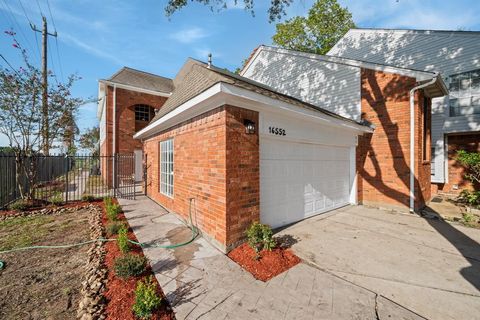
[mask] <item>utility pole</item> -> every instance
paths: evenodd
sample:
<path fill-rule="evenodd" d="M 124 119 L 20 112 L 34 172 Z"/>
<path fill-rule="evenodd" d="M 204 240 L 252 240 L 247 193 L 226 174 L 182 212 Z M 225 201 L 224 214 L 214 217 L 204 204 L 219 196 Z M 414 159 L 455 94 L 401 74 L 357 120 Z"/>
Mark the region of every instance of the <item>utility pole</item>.
<path fill-rule="evenodd" d="M 37 29 L 35 25 L 29 24 L 34 32 L 38 32 L 42 34 L 42 85 L 43 89 L 42 98 L 42 123 L 41 128 L 42 144 L 41 148 L 44 155 L 49 155 L 49 130 L 48 115 L 49 111 L 48 106 L 48 75 L 47 58 L 48 36 L 57 37 L 57 32 L 51 33 L 48 32 L 47 21 L 46 17 L 42 15 L 43 25 L 42 30 Z"/>

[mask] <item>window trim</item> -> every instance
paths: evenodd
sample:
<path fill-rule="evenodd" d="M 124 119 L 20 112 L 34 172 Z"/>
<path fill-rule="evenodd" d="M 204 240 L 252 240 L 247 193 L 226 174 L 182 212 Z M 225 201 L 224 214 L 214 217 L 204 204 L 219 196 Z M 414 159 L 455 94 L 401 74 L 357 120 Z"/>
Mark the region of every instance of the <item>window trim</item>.
<path fill-rule="evenodd" d="M 170 198 L 174 198 L 174 139 L 170 138 L 165 140 L 160 141 L 158 145 L 159 149 L 159 191 L 161 194 Z M 164 161 L 166 157 L 168 161 Z"/>
<path fill-rule="evenodd" d="M 423 128 L 422 132 L 423 136 L 422 143 L 422 160 L 425 164 L 431 162 L 432 158 L 431 153 L 429 149 L 431 149 L 431 111 L 429 107 L 431 104 L 431 100 L 427 97 L 423 97 L 423 111 L 422 109 L 423 116 Z M 430 139 L 430 147 L 428 143 Z"/>
<path fill-rule="evenodd" d="M 135 121 L 143 122 L 147 122 L 147 123 L 151 121 L 155 115 L 155 108 L 149 105 L 145 104 L 135 104 L 133 107 Z M 148 119 L 146 120 L 141 119 L 137 119 L 137 112 L 140 113 L 142 113 L 144 115 L 148 115 Z M 137 110 L 137 108 L 143 108 L 147 110 Z"/>
<path fill-rule="evenodd" d="M 473 92 L 472 86 L 473 82 L 472 75 L 476 73 L 480 75 L 480 69 L 475 69 L 459 73 L 450 75 L 448 81 L 448 85 L 450 92 L 448 96 L 447 109 L 448 117 L 452 118 L 459 117 L 476 116 L 480 116 L 480 112 L 473 112 L 469 114 L 460 114 L 462 108 L 476 108 L 472 103 L 474 97 L 475 98 L 480 99 L 480 92 Z M 469 88 L 462 90 L 459 82 L 458 89 L 454 90 L 452 88 L 454 83 L 453 79 L 463 77 L 468 77 L 469 83 Z M 463 99 L 470 99 L 469 106 L 465 107 L 460 107 L 459 102 Z M 452 106 L 453 101 L 457 101 L 458 106 L 454 107 Z M 451 112 L 454 110 L 459 112 Z M 480 109 L 478 105 L 475 106 Z"/>

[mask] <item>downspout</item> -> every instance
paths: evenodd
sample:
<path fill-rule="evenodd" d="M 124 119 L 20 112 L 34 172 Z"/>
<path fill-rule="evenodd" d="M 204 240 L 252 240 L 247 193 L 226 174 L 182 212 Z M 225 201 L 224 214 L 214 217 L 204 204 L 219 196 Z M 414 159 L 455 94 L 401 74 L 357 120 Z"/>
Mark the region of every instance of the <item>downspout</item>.
<path fill-rule="evenodd" d="M 415 91 L 426 87 L 433 84 L 437 81 L 438 73 L 429 81 L 423 84 L 416 86 L 410 90 L 410 212 L 414 213 L 414 205 L 415 197 L 414 190 L 415 184 L 414 186 L 415 180 L 415 147 L 414 143 L 415 137 L 415 115 L 414 111 Z"/>
<path fill-rule="evenodd" d="M 113 162 L 112 175 L 112 184 L 115 189 L 115 179 L 116 171 L 115 173 L 116 163 L 115 159 L 116 160 L 115 156 L 116 152 L 116 101 L 116 86 L 114 83 L 113 86 L 113 129 L 112 150 L 113 159 L 112 164 Z"/>

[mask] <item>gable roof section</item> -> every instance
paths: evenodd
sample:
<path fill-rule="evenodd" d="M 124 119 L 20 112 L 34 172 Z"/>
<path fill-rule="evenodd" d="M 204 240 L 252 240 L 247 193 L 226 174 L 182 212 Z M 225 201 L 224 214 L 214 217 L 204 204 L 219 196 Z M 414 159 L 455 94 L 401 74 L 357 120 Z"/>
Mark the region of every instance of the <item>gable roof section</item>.
<path fill-rule="evenodd" d="M 171 93 L 174 87 L 173 82 L 171 79 L 163 77 L 146 72 L 134 69 L 128 67 L 124 67 L 110 77 L 107 81 L 114 83 L 126 85 L 142 89 L 166 93 Z"/>
<path fill-rule="evenodd" d="M 221 82 L 261 94 L 268 97 L 302 107 L 317 111 L 329 116 L 342 120 L 358 124 L 358 122 L 352 120 L 341 116 L 337 114 L 276 91 L 270 87 L 260 83 L 219 68 L 213 66 L 209 67 L 204 63 L 190 58 L 179 73 L 182 79 L 177 79 L 173 80 L 180 83 L 170 97 L 152 120 L 152 123 L 174 110 L 182 104 L 203 92 L 217 83 Z"/>
<path fill-rule="evenodd" d="M 416 30 L 396 29 L 350 29 L 326 55 L 354 59 L 363 60 L 376 63 L 384 63 L 395 66 L 427 71 L 437 71 L 445 77 L 454 74 L 469 71 L 480 68 L 480 32 L 476 31 Z"/>
<path fill-rule="evenodd" d="M 356 127 L 356 130 L 368 131 L 372 129 L 362 123 L 357 122 L 316 106 L 306 103 L 298 99 L 277 92 L 269 87 L 225 70 L 213 66 L 208 67 L 205 63 L 189 58 L 177 75 L 174 80 L 177 85 L 171 96 L 157 113 L 148 126 L 137 133 L 134 138 L 139 138 L 148 136 L 158 123 L 175 114 L 176 110 L 185 105 L 192 102 L 195 98 L 210 90 L 217 85 L 225 84 L 224 85 L 246 90 L 287 104 L 307 109 L 311 112 L 318 112 L 329 118 L 352 127 Z"/>
<path fill-rule="evenodd" d="M 393 73 L 416 78 L 421 81 L 430 79 L 437 74 L 436 72 L 398 66 L 377 62 L 373 62 L 356 59 L 352 59 L 339 56 L 322 55 L 297 51 L 270 46 L 263 45 L 256 49 L 254 55 L 244 67 L 240 73 L 241 75 L 245 74 L 252 65 L 255 59 L 260 53 L 262 51 L 268 51 L 284 55 L 289 55 L 295 57 L 302 57 L 315 60 L 338 64 L 354 67 L 362 68 Z"/>

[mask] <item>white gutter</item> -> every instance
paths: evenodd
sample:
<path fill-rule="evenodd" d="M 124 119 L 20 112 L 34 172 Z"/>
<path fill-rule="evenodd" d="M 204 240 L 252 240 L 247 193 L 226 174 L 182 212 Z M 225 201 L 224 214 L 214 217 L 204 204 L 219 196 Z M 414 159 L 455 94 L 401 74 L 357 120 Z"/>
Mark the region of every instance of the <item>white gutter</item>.
<path fill-rule="evenodd" d="M 426 87 L 433 84 L 437 81 L 438 74 L 427 82 L 423 84 L 419 85 L 415 87 L 410 90 L 410 212 L 414 212 L 414 205 L 415 197 L 414 190 L 415 184 L 414 186 L 415 180 L 415 158 L 414 160 L 415 153 L 414 151 L 415 147 L 414 143 L 415 137 L 415 126 L 414 101 L 415 101 L 414 97 L 415 91 Z"/>

